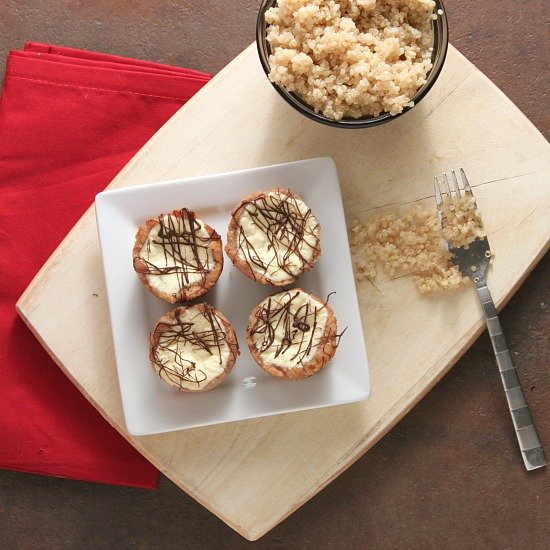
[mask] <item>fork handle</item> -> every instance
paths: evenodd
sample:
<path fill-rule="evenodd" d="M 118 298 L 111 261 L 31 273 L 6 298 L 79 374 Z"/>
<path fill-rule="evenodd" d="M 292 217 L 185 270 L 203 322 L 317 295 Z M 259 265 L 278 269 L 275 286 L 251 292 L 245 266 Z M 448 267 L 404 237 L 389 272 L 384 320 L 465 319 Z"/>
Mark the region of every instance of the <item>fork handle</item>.
<path fill-rule="evenodd" d="M 492 297 L 486 283 L 482 281 L 476 285 L 480 301 L 484 311 L 488 330 L 498 366 L 508 405 L 512 418 L 518 442 L 526 469 L 531 470 L 545 466 L 547 461 L 541 444 L 522 388 L 508 346 Z"/>

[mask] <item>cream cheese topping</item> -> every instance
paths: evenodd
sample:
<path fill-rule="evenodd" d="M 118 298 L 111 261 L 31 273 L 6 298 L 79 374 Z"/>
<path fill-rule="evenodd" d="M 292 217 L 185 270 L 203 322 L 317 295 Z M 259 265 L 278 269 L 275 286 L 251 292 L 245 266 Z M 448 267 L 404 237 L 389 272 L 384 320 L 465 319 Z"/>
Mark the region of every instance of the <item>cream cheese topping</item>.
<path fill-rule="evenodd" d="M 299 198 L 272 191 L 267 194 L 265 198 L 260 198 L 245 204 L 240 212 L 237 256 L 248 264 L 254 272 L 276 282 L 293 279 L 302 273 L 305 267 L 310 264 L 316 251 L 319 247 L 320 233 L 320 225 L 308 206 Z"/>
<path fill-rule="evenodd" d="M 318 346 L 323 337 L 328 319 L 328 313 L 326 305 L 314 297 L 301 290 L 289 290 L 268 298 L 260 304 L 261 310 L 260 319 L 257 324 L 252 335 L 252 341 L 264 362 L 282 368 L 291 368 L 300 367 L 312 359 L 318 351 Z"/>
<path fill-rule="evenodd" d="M 208 316 L 192 307 L 180 311 L 171 329 L 164 330 L 160 336 L 158 344 L 154 352 L 154 359 L 161 378 L 171 384 L 184 389 L 193 390 L 199 390 L 223 373 L 231 353 L 231 349 L 226 339 L 226 332 L 222 321 L 212 310 Z"/>
<path fill-rule="evenodd" d="M 194 222 L 193 228 L 188 217 L 178 217 L 171 214 L 164 214 L 159 218 L 162 223 L 156 223 L 151 229 L 148 236 L 139 253 L 139 257 L 147 262 L 148 266 L 153 266 L 152 271 L 145 274 L 148 283 L 157 290 L 169 294 L 177 294 L 184 286 L 186 287 L 204 280 L 205 272 L 213 269 L 215 263 L 212 252 L 208 245 L 210 241 L 210 236 L 203 222 L 197 218 L 193 218 Z M 173 229 L 168 235 L 164 235 L 161 231 L 163 227 Z M 195 242 L 190 238 L 194 234 Z"/>

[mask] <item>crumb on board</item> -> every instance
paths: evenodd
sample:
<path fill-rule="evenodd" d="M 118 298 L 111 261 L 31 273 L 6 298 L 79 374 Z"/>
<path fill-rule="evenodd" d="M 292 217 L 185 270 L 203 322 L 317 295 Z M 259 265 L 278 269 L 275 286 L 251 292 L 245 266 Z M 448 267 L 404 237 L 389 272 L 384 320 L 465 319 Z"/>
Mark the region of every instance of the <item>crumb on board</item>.
<path fill-rule="evenodd" d="M 440 290 L 463 287 L 467 279 L 452 262 L 450 253 L 446 250 L 443 238 L 450 239 L 453 246 L 462 246 L 471 242 L 474 238 L 483 234 L 483 227 L 480 216 L 471 197 L 451 198 L 444 201 L 444 225 L 442 231 L 436 212 L 431 212 L 418 205 L 404 212 L 394 212 L 376 216 L 364 222 L 353 222 L 349 228 L 350 243 L 357 283 L 360 285 L 375 278 L 378 266 L 391 278 L 412 274 L 413 283 L 420 292 L 425 294 Z"/>

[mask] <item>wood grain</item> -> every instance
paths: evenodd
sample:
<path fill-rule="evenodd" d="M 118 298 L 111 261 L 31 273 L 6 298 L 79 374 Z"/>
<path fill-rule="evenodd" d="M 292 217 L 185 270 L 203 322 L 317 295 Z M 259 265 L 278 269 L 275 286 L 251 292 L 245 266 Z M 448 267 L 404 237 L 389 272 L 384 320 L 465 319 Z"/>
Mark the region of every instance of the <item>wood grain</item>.
<path fill-rule="evenodd" d="M 373 397 L 366 403 L 133 439 L 125 433 L 116 377 L 93 210 L 88 211 L 21 298 L 18 311 L 66 373 L 101 413 L 165 474 L 241 534 L 252 540 L 261 536 L 337 476 L 391 428 L 441 378 L 483 328 L 474 293 L 457 293 L 437 299 L 416 296 L 408 279 L 377 281 L 377 287 L 360 288 L 359 297 L 372 372 Z M 546 250 L 550 233 L 547 190 L 550 159 L 548 144 L 511 102 L 452 47 L 441 78 L 427 98 L 409 114 L 385 126 L 358 132 L 329 129 L 300 117 L 273 92 L 262 73 L 253 47 L 248 48 L 163 127 L 111 184 L 120 187 L 320 156 L 333 156 L 338 165 L 347 219 L 364 219 L 377 210 L 421 201 L 431 202 L 431 175 L 462 165 L 471 176 L 495 254 L 495 266 L 488 280 L 498 305 L 505 303 Z M 82 307 L 91 312 L 77 324 L 70 322 Z M 273 469 L 273 463 L 289 466 Z M 78 345 L 86 337 L 87 347 Z"/>

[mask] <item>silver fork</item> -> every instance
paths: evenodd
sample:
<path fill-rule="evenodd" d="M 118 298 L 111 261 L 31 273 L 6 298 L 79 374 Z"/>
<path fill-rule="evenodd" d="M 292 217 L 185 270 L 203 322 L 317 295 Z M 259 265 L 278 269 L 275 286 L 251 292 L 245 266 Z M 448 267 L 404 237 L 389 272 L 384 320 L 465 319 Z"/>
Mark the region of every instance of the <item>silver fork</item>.
<path fill-rule="evenodd" d="M 446 248 L 452 255 L 452 259 L 463 274 L 467 276 L 475 283 L 477 292 L 484 311 L 487 326 L 515 430 L 525 466 L 527 470 L 533 470 L 545 466 L 547 462 L 522 388 L 508 346 L 494 303 L 486 282 L 486 275 L 491 255 L 489 244 L 487 237 L 478 237 L 466 247 L 453 247 L 449 241 L 445 241 Z M 461 191 L 455 171 L 451 172 L 453 189 L 457 197 L 461 197 L 461 192 L 466 196 L 474 197 L 464 170 L 460 169 L 463 186 Z M 442 227 L 445 216 L 442 206 L 443 202 L 442 193 L 437 175 L 434 179 L 435 196 L 440 223 Z M 443 177 L 446 192 L 451 198 L 452 192 L 446 172 Z M 474 203 L 476 210 L 478 206 Z"/>

